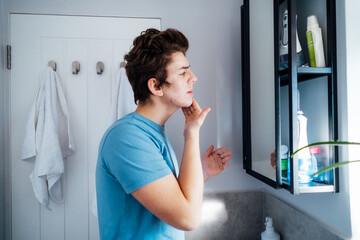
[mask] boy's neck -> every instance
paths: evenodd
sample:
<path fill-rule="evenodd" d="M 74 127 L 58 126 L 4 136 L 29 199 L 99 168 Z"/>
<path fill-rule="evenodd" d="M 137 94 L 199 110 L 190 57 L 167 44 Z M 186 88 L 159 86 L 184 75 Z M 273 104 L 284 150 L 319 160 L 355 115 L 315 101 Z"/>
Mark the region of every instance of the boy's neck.
<path fill-rule="evenodd" d="M 172 108 L 163 104 L 159 101 L 148 99 L 146 101 L 142 102 L 139 103 L 137 109 L 134 111 L 141 115 L 149 119 L 162 126 L 164 126 L 166 122 L 177 109 Z"/>

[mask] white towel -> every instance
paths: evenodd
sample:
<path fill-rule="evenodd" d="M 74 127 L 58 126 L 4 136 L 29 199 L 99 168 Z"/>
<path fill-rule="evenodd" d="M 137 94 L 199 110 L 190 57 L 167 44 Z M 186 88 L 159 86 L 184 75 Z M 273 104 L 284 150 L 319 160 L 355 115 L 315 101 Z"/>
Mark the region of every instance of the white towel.
<path fill-rule="evenodd" d="M 22 150 L 22 159 L 35 159 L 35 163 L 33 171 L 30 176 L 34 192 L 36 197 L 41 204 L 48 207 L 49 201 L 49 197 L 54 201 L 58 203 L 62 202 L 62 195 L 60 178 L 64 171 L 64 159 L 73 154 L 75 150 L 70 131 L 68 111 L 64 95 L 58 75 L 51 67 L 47 67 L 42 76 L 42 81 L 35 100 L 30 112 L 29 118 L 27 123 L 25 137 Z"/>
<path fill-rule="evenodd" d="M 134 102 L 134 97 L 132 88 L 129 82 L 127 77 L 125 68 L 120 68 L 120 69 L 117 74 L 115 79 L 111 97 L 111 104 L 110 119 L 111 123 L 115 122 L 115 121 L 129 113 L 135 111 L 136 107 L 136 105 Z"/>
<path fill-rule="evenodd" d="M 131 112 L 135 111 L 136 105 L 134 102 L 134 97 L 132 88 L 129 82 L 127 77 L 125 68 L 122 67 L 118 72 L 115 79 L 111 97 L 110 123 L 112 123 Z M 97 205 L 96 192 L 95 192 L 92 203 L 92 211 L 93 215 L 97 217 Z"/>

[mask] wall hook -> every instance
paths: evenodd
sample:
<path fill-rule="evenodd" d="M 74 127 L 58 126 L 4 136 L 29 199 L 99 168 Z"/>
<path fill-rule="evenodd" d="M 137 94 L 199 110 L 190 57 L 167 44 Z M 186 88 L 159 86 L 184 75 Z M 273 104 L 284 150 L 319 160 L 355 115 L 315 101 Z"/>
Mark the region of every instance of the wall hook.
<path fill-rule="evenodd" d="M 79 73 L 80 69 L 80 63 L 77 61 L 73 61 L 72 66 L 72 74 L 77 75 Z"/>
<path fill-rule="evenodd" d="M 51 67 L 55 72 L 57 68 L 56 63 L 55 61 L 51 60 L 48 62 L 48 66 Z"/>
<path fill-rule="evenodd" d="M 126 64 L 125 61 L 122 61 L 120 64 L 120 68 L 124 68 Z"/>
<path fill-rule="evenodd" d="M 96 63 L 96 70 L 98 75 L 101 75 L 103 73 L 104 69 L 104 63 L 100 61 Z"/>

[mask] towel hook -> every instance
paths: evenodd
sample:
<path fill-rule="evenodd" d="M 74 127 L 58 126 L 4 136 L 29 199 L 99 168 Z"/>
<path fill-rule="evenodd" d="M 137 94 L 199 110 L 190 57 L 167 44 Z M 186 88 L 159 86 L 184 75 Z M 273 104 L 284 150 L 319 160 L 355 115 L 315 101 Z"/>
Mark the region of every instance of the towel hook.
<path fill-rule="evenodd" d="M 122 61 L 120 64 L 120 68 L 124 68 L 126 64 L 125 61 Z"/>
<path fill-rule="evenodd" d="M 98 75 L 101 75 L 103 73 L 104 69 L 104 63 L 100 61 L 96 63 L 96 70 Z"/>
<path fill-rule="evenodd" d="M 77 75 L 79 73 L 80 69 L 80 63 L 77 61 L 73 61 L 72 66 L 72 74 Z"/>
<path fill-rule="evenodd" d="M 51 59 L 48 63 L 48 66 L 52 68 L 55 72 L 57 67 L 56 65 L 56 62 L 52 60 Z"/>

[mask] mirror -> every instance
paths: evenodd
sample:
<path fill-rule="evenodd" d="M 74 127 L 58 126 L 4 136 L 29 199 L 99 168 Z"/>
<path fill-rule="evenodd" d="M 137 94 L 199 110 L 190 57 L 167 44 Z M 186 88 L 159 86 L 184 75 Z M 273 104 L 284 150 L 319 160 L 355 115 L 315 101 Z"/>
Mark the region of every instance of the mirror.
<path fill-rule="evenodd" d="M 296 0 L 289 1 L 285 0 L 245 0 L 242 9 L 242 23 L 243 87 L 243 131 L 244 167 L 247 173 L 275 188 L 280 187 L 287 189 L 294 194 L 317 192 L 337 192 L 337 172 L 313 177 L 312 173 L 336 161 L 337 157 L 336 149 L 322 146 L 307 148 L 291 159 L 289 155 L 297 149 L 310 143 L 337 139 L 336 98 L 336 59 L 328 56 L 336 56 L 336 49 L 325 51 L 325 58 L 328 63 L 327 67 L 309 67 L 306 29 L 308 17 L 315 13 L 324 28 L 323 33 L 325 50 L 327 46 L 334 46 L 335 34 L 329 35 L 333 21 L 327 10 L 329 2 L 325 3 L 316 7 L 317 11 L 310 10 L 309 3 L 301 2 L 296 9 Z M 276 168 L 271 167 L 271 157 L 275 162 Z"/>
<path fill-rule="evenodd" d="M 243 80 L 246 81 L 243 94 L 248 98 L 244 102 L 244 109 L 243 114 L 249 114 L 250 117 L 246 116 L 249 120 L 250 129 L 244 129 L 244 152 L 246 163 L 246 168 L 248 173 L 254 175 L 258 178 L 267 178 L 262 180 L 273 182 L 269 184 L 276 186 L 276 170 L 271 165 L 270 157 L 275 148 L 275 92 L 274 69 L 274 20 L 273 1 L 263 0 L 252 0 L 250 1 L 244 1 L 245 9 L 245 15 L 248 20 L 248 36 L 244 36 L 243 39 L 248 37 L 248 41 L 245 45 L 243 50 L 247 51 L 247 59 L 250 59 L 249 63 L 245 63 L 247 71 Z M 247 60 L 245 55 L 244 61 Z"/>

